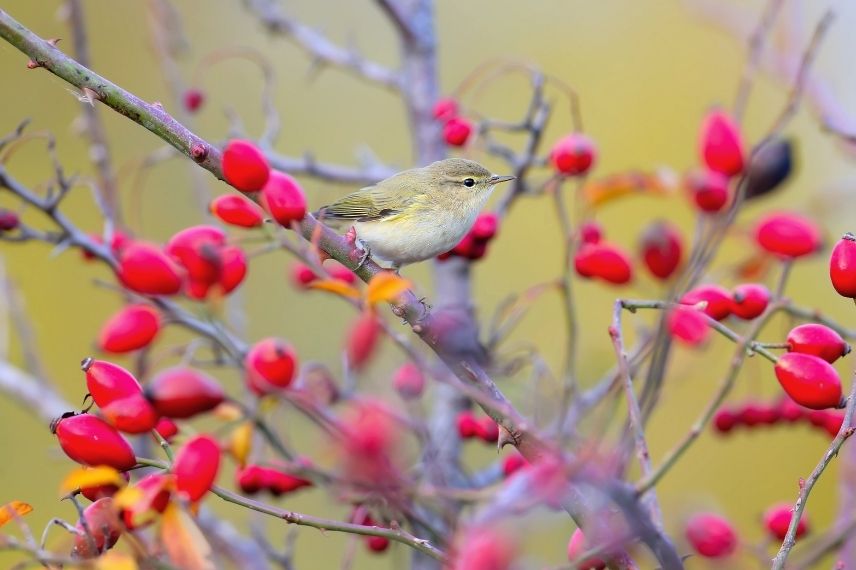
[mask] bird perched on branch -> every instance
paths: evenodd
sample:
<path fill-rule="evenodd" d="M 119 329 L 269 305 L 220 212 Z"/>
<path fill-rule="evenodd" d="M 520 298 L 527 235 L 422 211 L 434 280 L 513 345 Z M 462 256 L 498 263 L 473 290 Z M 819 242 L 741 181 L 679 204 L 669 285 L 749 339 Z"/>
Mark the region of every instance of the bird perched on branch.
<path fill-rule="evenodd" d="M 370 256 L 391 263 L 396 272 L 401 266 L 432 258 L 453 249 L 471 228 L 496 184 L 514 179 L 514 176 L 495 175 L 475 161 L 459 158 L 450 158 L 398 173 L 372 186 L 363 188 L 317 211 L 316 216 L 324 220 L 352 221 L 357 242 L 365 252 L 360 265 Z"/>

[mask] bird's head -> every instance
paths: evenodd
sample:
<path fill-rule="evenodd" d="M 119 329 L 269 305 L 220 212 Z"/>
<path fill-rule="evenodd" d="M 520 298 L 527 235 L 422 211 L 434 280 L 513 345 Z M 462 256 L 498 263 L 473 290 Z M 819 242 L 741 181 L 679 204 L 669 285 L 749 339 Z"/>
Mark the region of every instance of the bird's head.
<path fill-rule="evenodd" d="M 431 184 L 444 190 L 468 194 L 473 194 L 488 192 L 495 185 L 502 182 L 513 180 L 515 176 L 505 176 L 492 174 L 487 168 L 474 161 L 461 158 L 450 158 L 429 164 L 425 169 Z"/>

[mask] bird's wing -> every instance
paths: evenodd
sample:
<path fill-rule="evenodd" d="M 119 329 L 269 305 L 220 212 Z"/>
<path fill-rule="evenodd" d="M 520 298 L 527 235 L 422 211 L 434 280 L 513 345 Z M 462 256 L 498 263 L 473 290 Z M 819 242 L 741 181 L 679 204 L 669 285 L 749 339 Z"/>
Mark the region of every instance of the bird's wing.
<path fill-rule="evenodd" d="M 329 219 L 350 220 L 362 222 L 382 220 L 396 215 L 418 198 L 420 193 L 408 193 L 402 183 L 393 178 L 384 182 L 383 187 L 371 186 L 363 188 L 344 197 L 332 204 L 319 209 L 319 215 Z"/>

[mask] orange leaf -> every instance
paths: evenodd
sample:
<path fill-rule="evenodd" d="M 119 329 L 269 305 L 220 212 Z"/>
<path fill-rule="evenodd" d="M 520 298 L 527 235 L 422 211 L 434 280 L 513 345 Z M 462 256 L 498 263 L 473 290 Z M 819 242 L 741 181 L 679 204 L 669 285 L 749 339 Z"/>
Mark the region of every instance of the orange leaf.
<path fill-rule="evenodd" d="M 586 199 L 591 206 L 598 206 L 627 195 L 634 194 L 662 195 L 674 192 L 679 187 L 679 180 L 675 173 L 668 169 L 662 169 L 652 173 L 633 171 L 615 174 L 600 180 L 591 182 L 585 185 L 583 192 Z"/>
<path fill-rule="evenodd" d="M 368 285 L 366 293 L 366 300 L 370 306 L 383 301 L 389 302 L 393 302 L 398 299 L 401 295 L 411 287 L 411 282 L 390 271 L 384 271 L 375 275 L 371 280 Z"/>
<path fill-rule="evenodd" d="M 252 448 L 253 422 L 248 421 L 240 424 L 231 432 L 229 439 L 229 451 L 242 468 L 245 464 L 250 452 Z"/>
<path fill-rule="evenodd" d="M 185 570 L 215 570 L 215 566 L 212 560 L 212 550 L 204 536 L 189 513 L 175 503 L 171 503 L 164 512 L 161 521 L 161 540 L 174 565 Z"/>
<path fill-rule="evenodd" d="M 15 500 L 0 507 L 0 527 L 17 516 L 22 516 L 27 514 L 34 509 L 29 504 Z"/>
<path fill-rule="evenodd" d="M 119 490 L 118 492 L 113 495 L 113 501 L 117 508 L 122 509 L 129 509 L 134 507 L 144 498 L 144 492 L 139 488 L 135 486 L 130 486 Z"/>
<path fill-rule="evenodd" d="M 329 292 L 344 297 L 354 299 L 358 299 L 360 295 L 359 291 L 355 288 L 339 280 L 333 279 L 325 279 L 312 282 L 307 286 L 310 288 Z"/>
<path fill-rule="evenodd" d="M 113 551 L 102 554 L 96 560 L 94 566 L 95 570 L 137 570 L 138 566 L 134 558 L 127 554 Z"/>
<path fill-rule="evenodd" d="M 65 477 L 60 486 L 60 494 L 65 495 L 80 488 L 95 487 L 103 485 L 115 485 L 122 488 L 125 484 L 125 480 L 116 469 L 108 466 L 99 466 L 95 467 L 82 467 L 74 470 Z"/>

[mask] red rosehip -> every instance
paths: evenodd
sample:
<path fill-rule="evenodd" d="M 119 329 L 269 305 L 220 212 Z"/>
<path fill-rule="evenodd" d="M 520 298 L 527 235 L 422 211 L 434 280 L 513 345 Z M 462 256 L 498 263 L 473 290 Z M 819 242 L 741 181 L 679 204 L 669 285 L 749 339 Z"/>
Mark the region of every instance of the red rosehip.
<path fill-rule="evenodd" d="M 499 218 L 496 213 L 487 212 L 478 215 L 474 224 L 470 230 L 470 232 L 476 240 L 488 241 L 494 238 L 497 234 L 499 222 Z"/>
<path fill-rule="evenodd" d="M 176 455 L 173 467 L 177 492 L 185 494 L 190 502 L 197 502 L 210 490 L 216 479 L 220 463 L 220 447 L 217 441 L 206 435 L 199 435 L 190 439 L 181 447 Z"/>
<path fill-rule="evenodd" d="M 121 366 L 105 361 L 86 358 L 81 362 L 81 368 L 85 373 L 87 389 L 93 400 L 99 407 L 103 407 L 114 401 L 142 393 L 142 387 L 135 377 L 128 371 Z"/>
<path fill-rule="evenodd" d="M 496 443 L 499 437 L 499 426 L 493 419 L 488 416 L 485 416 L 478 420 L 477 421 L 477 428 L 476 435 L 482 440 L 487 443 Z"/>
<path fill-rule="evenodd" d="M 181 291 L 182 277 L 178 266 L 156 245 L 144 242 L 135 242 L 128 245 L 120 254 L 117 276 L 124 286 L 130 290 L 139 293 L 149 295 L 172 295 Z"/>
<path fill-rule="evenodd" d="M 586 221 L 580 227 L 580 238 L 582 243 L 587 244 L 594 244 L 598 243 L 602 240 L 604 233 L 601 225 L 594 221 Z"/>
<path fill-rule="evenodd" d="M 460 147 L 466 144 L 473 130 L 472 123 L 464 117 L 457 116 L 448 119 L 443 128 L 443 138 L 447 145 Z"/>
<path fill-rule="evenodd" d="M 246 255 L 240 247 L 236 246 L 225 246 L 220 252 L 222 267 L 219 283 L 222 290 L 223 294 L 228 294 L 235 290 L 243 281 L 246 276 L 248 268 Z"/>
<path fill-rule="evenodd" d="M 734 176 L 743 170 L 745 163 L 745 151 L 741 135 L 738 127 L 727 114 L 718 109 L 714 109 L 704 119 L 700 133 L 699 144 L 700 154 L 708 168 L 729 176 Z"/>
<path fill-rule="evenodd" d="M 155 429 L 162 438 L 170 443 L 174 436 L 178 434 L 179 430 L 177 424 L 167 417 L 161 417 L 156 424 Z"/>
<path fill-rule="evenodd" d="M 218 381 L 212 377 L 198 370 L 182 366 L 177 366 L 160 371 L 148 384 L 145 391 L 147 396 L 158 413 L 169 418 L 185 419 L 214 409 L 225 400 L 225 394 Z"/>
<path fill-rule="evenodd" d="M 258 493 L 263 487 L 262 480 L 263 472 L 263 468 L 257 465 L 252 464 L 236 471 L 236 483 L 243 493 L 250 495 Z"/>
<path fill-rule="evenodd" d="M 703 312 L 687 307 L 675 307 L 669 313 L 667 319 L 667 324 L 670 335 L 679 341 L 690 346 L 698 346 L 705 342 L 710 335 L 710 331 L 707 320 Z"/>
<path fill-rule="evenodd" d="M 419 398 L 423 393 L 425 385 L 425 379 L 423 374 L 419 367 L 412 363 L 408 362 L 401 366 L 395 373 L 393 377 L 393 386 L 401 397 L 407 400 Z"/>
<path fill-rule="evenodd" d="M 281 389 L 287 388 L 292 382 L 297 365 L 297 357 L 292 347 L 283 340 L 275 338 L 266 338 L 253 345 L 245 358 L 246 380 L 248 385 L 253 392 L 260 396 Z"/>
<path fill-rule="evenodd" d="M 448 97 L 440 99 L 436 102 L 433 108 L 433 117 L 439 121 L 446 122 L 459 114 L 459 107 L 457 102 L 454 98 Z"/>
<path fill-rule="evenodd" d="M 353 369 L 358 371 L 363 369 L 368 363 L 376 352 L 381 337 L 382 331 L 378 318 L 370 311 L 365 311 L 352 325 L 348 332 L 346 343 L 346 352 L 349 366 Z"/>
<path fill-rule="evenodd" d="M 782 419 L 790 423 L 794 423 L 802 419 L 806 416 L 807 410 L 795 402 L 788 396 L 784 396 L 778 403 L 779 415 Z"/>
<path fill-rule="evenodd" d="M 294 284 L 299 288 L 306 288 L 311 283 L 315 281 L 319 278 L 309 266 L 300 262 L 295 262 L 291 268 L 291 278 Z M 348 284 L 352 284 L 356 283 L 356 275 L 349 269 L 343 265 L 334 261 L 327 263 L 325 268 L 332 278 Z"/>
<path fill-rule="evenodd" d="M 224 178 L 230 185 L 243 192 L 254 192 L 262 189 L 268 181 L 271 170 L 264 155 L 251 141 L 237 139 L 229 142 L 224 150 L 222 158 L 222 167 Z"/>
<path fill-rule="evenodd" d="M 656 221 L 647 228 L 643 233 L 640 240 L 640 252 L 646 266 L 653 276 L 662 280 L 668 279 L 675 271 L 681 263 L 683 251 L 682 239 L 679 232 L 670 224 L 664 221 Z"/>
<path fill-rule="evenodd" d="M 220 278 L 222 267 L 220 251 L 226 244 L 226 235 L 220 228 L 206 225 L 199 225 L 187 228 L 178 232 L 170 239 L 165 247 L 165 252 L 172 257 L 186 269 L 190 280 L 196 282 L 210 284 L 217 282 Z"/>
<path fill-rule="evenodd" d="M 827 411 L 821 428 L 822 427 L 831 438 L 837 436 L 843 424 L 845 417 L 844 411 Z"/>
<path fill-rule="evenodd" d="M 696 552 L 703 557 L 712 558 L 720 558 L 730 555 L 735 549 L 737 545 L 737 536 L 731 524 L 725 519 L 714 514 L 702 513 L 693 516 L 687 523 L 685 533 L 688 541 Z"/>
<path fill-rule="evenodd" d="M 834 330 L 824 325 L 813 323 L 807 323 L 794 328 L 787 334 L 786 341 L 790 352 L 809 354 L 816 356 L 830 363 L 834 362 L 839 358 L 849 353 L 851 348 L 841 336 Z"/>
<path fill-rule="evenodd" d="M 155 338 L 160 330 L 161 324 L 158 311 L 151 306 L 137 304 L 139 305 L 128 305 L 110 317 L 103 325 L 99 334 L 98 346 L 102 351 L 114 353 L 125 353 L 148 346 Z"/>
<path fill-rule="evenodd" d="M 122 510 L 121 514 L 123 522 L 129 530 L 138 529 L 153 522 L 157 514 L 165 511 L 169 503 L 171 493 L 170 489 L 172 484 L 173 475 L 159 472 L 150 474 L 142 478 L 133 486 L 142 493 L 142 497 L 131 506 Z"/>
<path fill-rule="evenodd" d="M 736 418 L 737 422 L 750 428 L 764 423 L 765 415 L 763 407 L 754 402 L 748 402 L 736 411 Z"/>
<path fill-rule="evenodd" d="M 65 415 L 53 422 L 51 428 L 53 433 L 57 436 L 60 446 L 65 454 L 74 461 L 89 466 L 107 465 L 121 471 L 129 470 L 136 465 L 136 459 L 130 445 L 119 433 L 116 429 L 103 420 L 93 415 L 84 413 L 76 415 Z"/>
<path fill-rule="evenodd" d="M 856 298 L 856 237 L 851 233 L 846 233 L 837 243 L 833 249 L 830 258 L 829 270 L 830 278 L 834 288 L 840 295 L 850 298 Z"/>
<path fill-rule="evenodd" d="M 119 539 L 123 530 L 122 525 L 111 497 L 106 497 L 97 500 L 83 510 L 83 519 L 86 524 L 85 528 L 82 521 L 77 523 L 76 528 L 79 532 L 75 534 L 74 543 L 71 553 L 73 558 L 86 559 L 93 558 L 113 547 Z"/>
<path fill-rule="evenodd" d="M 274 469 L 267 469 L 263 476 L 262 480 L 267 488 L 273 496 L 279 497 L 279 496 L 291 493 L 305 487 L 310 487 L 314 484 L 306 479 Z"/>
<path fill-rule="evenodd" d="M 147 399 L 143 396 L 142 391 L 121 399 L 113 400 L 109 404 L 99 407 L 105 420 L 121 432 L 132 434 L 138 434 L 151 431 L 156 427 L 159 417 L 157 413 Z"/>
<path fill-rule="evenodd" d="M 575 271 L 582 277 L 599 279 L 612 284 L 620 285 L 628 283 L 632 278 L 632 268 L 629 256 L 617 246 L 602 241 L 596 244 L 583 244 L 579 249 L 574 260 Z"/>
<path fill-rule="evenodd" d="M 588 172 L 596 160 L 596 148 L 592 140 L 582 133 L 573 133 L 558 140 L 553 146 L 550 153 L 550 161 L 557 172 L 566 175 L 581 175 Z"/>
<path fill-rule="evenodd" d="M 828 414 L 827 410 L 811 410 L 805 413 L 805 417 L 810 425 L 821 428 L 826 424 Z"/>
<path fill-rule="evenodd" d="M 370 536 L 366 537 L 366 546 L 371 552 L 380 553 L 385 551 L 388 549 L 390 542 L 386 537 L 376 536 Z"/>
<path fill-rule="evenodd" d="M 464 410 L 459 413 L 457 417 L 457 425 L 459 436 L 463 439 L 469 439 L 476 436 L 480 429 L 479 423 L 470 410 Z"/>
<path fill-rule="evenodd" d="M 728 317 L 731 311 L 732 303 L 732 297 L 729 291 L 717 285 L 709 284 L 700 285 L 689 291 L 681 298 L 681 303 L 687 305 L 694 305 L 705 302 L 707 306 L 701 311 L 716 320 L 720 321 Z"/>
<path fill-rule="evenodd" d="M 88 487 L 81 487 L 79 490 L 81 494 L 89 500 L 93 502 L 105 497 L 111 497 L 119 490 L 119 486 L 112 483 Z M 130 475 L 126 472 L 122 472 L 121 475 L 127 484 L 130 479 Z"/>
<path fill-rule="evenodd" d="M 185 91 L 183 95 L 183 101 L 184 107 L 189 113 L 194 113 L 200 109 L 205 100 L 204 92 L 197 88 L 190 88 Z"/>
<path fill-rule="evenodd" d="M 578 570 L 602 570 L 606 568 L 606 564 L 602 559 L 595 557 L 580 560 L 580 558 L 589 548 L 586 544 L 584 533 L 581 529 L 577 528 L 572 534 L 567 545 L 567 553 L 568 561 L 572 563 L 574 568 Z"/>
<path fill-rule="evenodd" d="M 707 170 L 691 173 L 688 177 L 686 183 L 693 201 L 698 209 L 707 213 L 715 213 L 721 211 L 729 201 L 730 195 L 728 178 L 717 172 Z"/>
<path fill-rule="evenodd" d="M 528 461 L 518 452 L 513 452 L 506 456 L 502 461 L 502 471 L 505 478 L 509 477 L 524 467 L 528 465 Z"/>
<path fill-rule="evenodd" d="M 269 180 L 264 186 L 261 202 L 264 207 L 277 222 L 288 228 L 292 222 L 299 222 L 305 217 L 307 208 L 305 195 L 297 181 L 287 174 L 272 170 Z"/>
<path fill-rule="evenodd" d="M 764 514 L 763 518 L 764 526 L 769 534 L 774 538 L 780 541 L 784 540 L 793 516 L 793 508 L 792 504 L 782 503 L 770 507 Z M 797 525 L 795 538 L 798 539 L 805 535 L 809 530 L 809 524 L 804 512 Z"/>
<path fill-rule="evenodd" d="M 740 319 L 749 320 L 755 319 L 765 311 L 769 303 L 771 296 L 769 289 L 762 284 L 748 283 L 739 285 L 732 290 L 730 312 Z"/>
<path fill-rule="evenodd" d="M 242 195 L 230 194 L 226 194 L 215 198 L 209 205 L 209 211 L 220 220 L 227 224 L 238 227 L 249 228 L 259 227 L 263 225 L 264 221 L 264 214 L 260 207 Z"/>
<path fill-rule="evenodd" d="M 19 227 L 20 223 L 19 216 L 11 210 L 0 208 L 0 232 L 6 232 L 11 231 Z"/>
<path fill-rule="evenodd" d="M 760 247 L 768 252 L 784 258 L 794 258 L 814 253 L 822 247 L 822 240 L 820 230 L 813 222 L 797 214 L 784 212 L 770 214 L 764 217 L 757 222 L 755 229 L 755 238 Z"/>
<path fill-rule="evenodd" d="M 494 529 L 486 527 L 475 527 L 467 530 L 456 545 L 453 562 L 450 570 L 511 570 L 517 553 L 515 544 L 508 536 Z"/>
<path fill-rule="evenodd" d="M 723 434 L 728 433 L 739 423 L 738 416 L 733 410 L 725 408 L 721 408 L 714 414 L 713 423 L 714 429 L 718 432 Z"/>
<path fill-rule="evenodd" d="M 774 368 L 776 376 L 785 392 L 797 403 L 808 408 L 816 410 L 839 406 L 842 398 L 841 382 L 837 372 L 827 361 L 813 355 L 791 352 L 780 356 Z"/>

